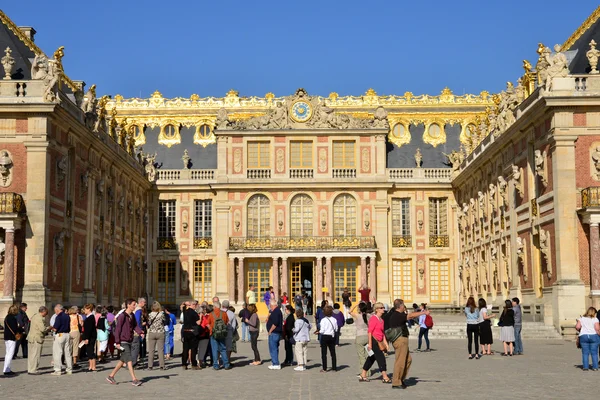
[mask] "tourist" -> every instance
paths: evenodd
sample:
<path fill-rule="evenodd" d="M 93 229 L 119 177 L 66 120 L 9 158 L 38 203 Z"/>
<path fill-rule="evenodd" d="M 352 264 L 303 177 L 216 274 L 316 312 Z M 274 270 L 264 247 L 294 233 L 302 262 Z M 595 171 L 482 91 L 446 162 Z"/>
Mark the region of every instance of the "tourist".
<path fill-rule="evenodd" d="M 251 284 L 250 286 L 249 284 L 249 289 L 246 294 L 246 302 L 248 305 L 252 304 L 256 304 L 257 300 L 257 298 L 255 290 L 255 285 Z"/>
<path fill-rule="evenodd" d="M 514 353 L 517 355 L 523 355 L 523 347 L 521 335 L 522 327 L 522 312 L 520 304 L 520 299 L 517 297 L 512 298 L 512 303 L 514 314 L 514 333 L 515 337 L 514 348 Z"/>
<path fill-rule="evenodd" d="M 430 342 L 428 337 L 429 329 L 425 322 L 427 315 L 423 313 L 419 318 L 419 325 L 418 346 L 417 351 L 421 351 L 422 340 L 424 337 L 426 344 L 426 352 L 430 352 Z M 427 311 L 427 303 L 422 303 L 420 308 L 420 312 Z"/>
<path fill-rule="evenodd" d="M 115 319 L 116 317 L 114 313 L 114 306 L 110 305 L 106 307 L 106 320 L 108 324 L 108 328 L 109 336 L 108 340 L 107 349 L 108 354 L 110 354 L 111 358 L 114 358 L 114 334 L 113 334 L 115 326 Z"/>
<path fill-rule="evenodd" d="M 12 376 L 16 375 L 11 369 L 11 362 L 15 354 L 16 344 L 20 339 L 22 334 L 22 328 L 18 326 L 17 317 L 20 309 L 14 304 L 9 307 L 7 315 L 4 321 L 4 330 L 5 352 L 3 371 L 4 376 Z"/>
<path fill-rule="evenodd" d="M 96 310 L 96 314 L 100 316 L 96 325 L 97 345 L 97 350 L 98 362 L 104 363 L 106 360 L 106 351 L 107 351 L 110 334 L 110 327 L 108 323 L 107 316 L 108 313 L 107 308 L 101 306 L 97 306 Z"/>
<path fill-rule="evenodd" d="M 191 362 L 191 370 L 199 370 L 200 368 L 197 363 L 198 342 L 198 338 L 200 331 L 201 320 L 196 311 L 195 307 L 198 302 L 189 302 L 185 309 L 183 317 L 184 321 L 182 329 L 183 340 L 182 363 L 182 368 L 187 371 L 188 367 L 188 362 Z"/>
<path fill-rule="evenodd" d="M 285 355 L 285 359 L 282 365 L 285 366 L 292 366 L 293 364 L 294 331 L 295 323 L 295 317 L 294 308 L 288 304 L 285 308 L 285 319 L 283 329 L 284 337 Z"/>
<path fill-rule="evenodd" d="M 409 332 L 408 330 L 407 321 L 413 318 L 429 314 L 428 310 L 414 312 L 407 314 L 407 310 L 404 303 L 400 298 L 394 301 L 394 309 L 388 314 L 387 322 L 391 335 L 388 339 L 391 341 L 395 351 L 395 356 L 392 389 L 405 389 L 407 386 L 404 381 L 412 363 L 412 359 L 409 352 L 408 341 Z"/>
<path fill-rule="evenodd" d="M 241 342 L 245 342 L 249 341 L 249 335 L 248 326 L 245 321 L 245 320 L 249 318 L 249 313 L 247 305 L 247 303 L 243 303 L 242 307 L 238 315 L 240 319 L 242 328 L 242 333 Z"/>
<path fill-rule="evenodd" d="M 339 347 L 339 340 L 341 333 L 341 329 L 345 324 L 345 319 L 346 319 L 345 315 L 341 312 L 340 308 L 341 308 L 339 303 L 334 303 L 333 310 L 333 317 L 336 319 L 338 328 L 335 337 L 335 343 L 336 347 Z"/>
<path fill-rule="evenodd" d="M 226 349 L 227 327 L 229 320 L 226 312 L 221 310 L 221 303 L 218 301 L 213 301 L 213 311 L 209 313 L 208 322 L 211 337 L 210 339 L 210 343 L 212 354 L 213 369 L 219 370 L 219 354 L 225 370 L 228 370 L 232 368 L 228 358 Z"/>
<path fill-rule="evenodd" d="M 308 359 L 307 356 L 308 344 L 310 341 L 310 330 L 312 326 L 305 317 L 303 310 L 297 309 L 295 312 L 297 317 L 294 323 L 293 331 L 293 335 L 296 357 L 298 366 L 293 369 L 296 371 L 305 371 Z"/>
<path fill-rule="evenodd" d="M 466 305 L 464 309 L 464 313 L 466 317 L 466 321 L 467 325 L 466 331 L 468 338 L 468 345 L 469 359 L 479 359 L 480 357 L 478 353 L 479 347 L 479 324 L 480 310 L 476 306 L 475 302 L 474 297 L 470 296 L 467 301 Z M 475 353 L 472 352 L 473 346 L 473 337 L 475 344 Z"/>
<path fill-rule="evenodd" d="M 488 313 L 486 301 L 482 298 L 478 299 L 479 311 L 479 333 L 481 349 L 481 353 L 484 355 L 492 355 L 491 346 L 493 343 L 493 339 L 491 323 L 491 318 L 495 317 L 495 314 Z"/>
<path fill-rule="evenodd" d="M 251 348 L 254 354 L 254 360 L 250 365 L 256 366 L 262 364 L 261 360 L 257 345 L 257 342 L 260 329 L 260 322 L 258 317 L 256 304 L 249 304 L 248 306 L 249 316 L 245 321 L 249 328 L 249 333 L 251 345 Z"/>
<path fill-rule="evenodd" d="M 70 347 L 72 351 L 73 369 L 79 369 L 80 367 L 77 363 L 78 356 L 79 352 L 79 345 L 81 338 L 81 332 L 83 328 L 83 318 L 81 315 L 77 306 L 73 306 L 68 309 L 69 325 L 70 328 L 69 333 Z"/>
<path fill-rule="evenodd" d="M 386 338 L 384 334 L 384 322 L 382 318 L 385 309 L 383 303 L 377 302 L 374 306 L 374 315 L 369 319 L 368 328 L 368 339 L 367 350 L 370 355 L 363 366 L 361 374 L 359 377 L 359 382 L 368 382 L 369 380 L 366 375 L 371 368 L 373 364 L 377 361 L 380 370 L 382 374 L 382 383 L 392 383 L 392 381 L 387 374 L 386 355 L 385 355 L 389 350 L 389 346 Z"/>
<path fill-rule="evenodd" d="M 342 294 L 342 302 L 344 307 L 343 311 L 344 317 L 346 320 L 349 316 L 349 312 L 352 305 L 351 299 L 351 295 L 349 292 L 348 288 L 344 288 L 344 290 Z"/>
<path fill-rule="evenodd" d="M 505 302 L 505 306 L 503 311 L 500 317 L 499 326 L 501 326 L 500 339 L 503 343 L 504 349 L 502 356 L 513 356 L 513 342 L 515 341 L 514 328 L 514 313 L 512 304 L 511 300 L 506 299 Z M 507 351 L 510 350 L 510 353 Z"/>
<path fill-rule="evenodd" d="M 317 308 L 315 315 L 316 329 L 318 333 L 320 330 L 320 323 L 324 316 L 324 311 L 323 313 L 324 308 L 328 305 L 328 301 L 326 300 L 322 300 L 321 302 L 321 306 Z M 318 336 L 318 340 L 320 343 L 321 339 L 320 333 Z"/>
<path fill-rule="evenodd" d="M 133 336 L 135 331 L 142 338 L 145 336 L 142 330 L 138 325 L 133 313 L 137 305 L 136 301 L 132 298 L 128 298 L 125 303 L 125 307 L 124 312 L 117 316 L 115 334 L 115 346 L 120 352 L 120 358 L 115 368 L 106 379 L 111 384 L 116 384 L 115 377 L 117 372 L 126 364 L 132 379 L 131 384 L 134 386 L 139 386 L 143 383 L 136 378 L 133 366 L 132 351 L 131 353 L 132 342 L 137 339 Z"/>
<path fill-rule="evenodd" d="M 303 309 L 302 304 L 303 299 L 302 294 L 301 292 L 298 292 L 295 297 L 294 299 L 295 307 L 296 311 L 298 309 Z"/>
<path fill-rule="evenodd" d="M 267 308 L 267 310 L 270 310 L 270 302 L 272 298 L 271 295 L 272 290 L 273 290 L 272 286 L 269 286 L 268 290 L 265 293 L 263 297 L 263 300 Z"/>
<path fill-rule="evenodd" d="M 578 338 L 582 353 L 582 367 L 583 371 L 588 371 L 589 367 L 589 359 L 591 354 L 592 362 L 592 371 L 598 371 L 599 358 L 600 326 L 597 316 L 597 310 L 593 307 L 589 307 L 586 313 L 577 322 L 576 329 L 579 333 Z"/>
<path fill-rule="evenodd" d="M 208 324 L 207 303 L 203 302 L 199 308 L 199 312 L 198 314 L 201 321 L 200 328 L 200 333 L 198 337 L 198 362 L 201 369 L 206 367 L 205 359 L 206 359 L 209 347 L 210 339 Z"/>
<path fill-rule="evenodd" d="M 338 330 L 337 321 L 333 316 L 333 307 L 327 305 L 322 310 L 323 314 L 318 332 L 320 336 L 320 341 L 322 365 L 320 372 L 325 373 L 327 372 L 327 350 L 329 349 L 332 361 L 332 371 L 337 373 L 337 361 L 335 345 L 335 338 Z"/>
<path fill-rule="evenodd" d="M 268 334 L 268 346 L 271 359 L 271 364 L 268 368 L 272 370 L 280 370 L 281 366 L 279 362 L 279 343 L 281 339 L 281 335 L 283 334 L 283 316 L 277 305 L 276 299 L 272 299 L 270 303 L 270 313 L 266 323 L 266 327 Z"/>
<path fill-rule="evenodd" d="M 44 340 L 49 328 L 46 322 L 46 317 L 48 313 L 48 309 L 44 306 L 41 306 L 36 314 L 33 315 L 30 321 L 30 328 L 28 338 L 29 349 L 28 366 L 28 375 L 35 375 L 39 374 L 38 369 Z"/>
<path fill-rule="evenodd" d="M 307 314 L 308 312 L 308 301 L 309 303 L 308 297 L 306 293 L 307 292 L 303 292 L 302 297 L 302 308 L 304 313 Z"/>
<path fill-rule="evenodd" d="M 148 317 L 148 325 L 146 339 L 146 347 L 148 354 L 148 360 L 147 369 L 152 371 L 154 364 L 154 356 L 155 350 L 158 354 L 159 368 L 165 370 L 164 350 L 165 340 L 165 324 L 169 324 L 170 320 L 162 310 L 160 303 L 154 300 L 151 307 L 151 311 Z"/>
<path fill-rule="evenodd" d="M 62 374 L 62 359 L 64 355 L 66 366 L 66 372 L 68 375 L 72 374 L 75 358 L 71 355 L 77 352 L 78 348 L 73 349 L 71 345 L 71 340 L 70 331 L 72 328 L 72 320 L 71 316 L 66 314 L 61 303 L 54 306 L 56 315 L 53 326 L 53 330 L 55 333 L 53 345 L 53 352 L 54 372 L 51 374 L 59 376 Z M 76 321 L 78 320 L 79 314 L 74 314 Z"/>
<path fill-rule="evenodd" d="M 136 367 L 138 363 L 138 358 L 141 362 L 146 355 L 146 345 L 140 334 L 139 336 L 137 332 L 134 332 L 134 339 L 131 350 L 132 354 L 133 366 Z M 141 296 L 138 300 L 138 305 L 134 312 L 134 316 L 136 320 L 137 326 L 141 329 L 144 334 L 146 334 L 147 328 L 147 315 L 145 311 L 147 300 Z"/>
<path fill-rule="evenodd" d="M 370 294 L 371 290 L 364 282 L 360 288 L 359 288 L 358 292 L 359 292 L 361 297 L 360 301 L 365 302 L 370 310 L 371 308 L 372 303 L 371 305 Z"/>
<path fill-rule="evenodd" d="M 19 311 L 17 317 L 17 322 L 23 333 L 20 340 L 16 342 L 16 347 L 14 355 L 14 358 L 17 358 L 19 347 L 23 348 L 22 349 L 22 357 L 27 360 L 28 356 L 28 346 L 27 337 L 29 332 L 30 326 L 30 320 L 27 314 L 27 303 L 21 303 Z"/>
<path fill-rule="evenodd" d="M 169 360 L 173 357 L 174 347 L 174 330 L 177 324 L 177 320 L 175 314 L 170 312 L 170 310 L 165 306 L 165 312 L 168 319 L 168 325 L 165 325 L 164 330 L 165 328 L 165 342 L 164 351 L 165 359 Z"/>
<path fill-rule="evenodd" d="M 237 333 L 237 327 L 238 323 L 234 312 L 230 310 L 230 305 L 229 300 L 224 300 L 222 304 L 222 310 L 226 313 L 228 318 L 227 329 L 227 336 L 225 341 L 228 360 L 231 361 L 231 355 L 234 350 L 234 334 Z"/>
<path fill-rule="evenodd" d="M 371 316 L 366 303 L 361 301 L 350 310 L 350 314 L 354 320 L 356 330 L 355 345 L 358 357 L 358 374 L 360 375 L 362 371 L 362 368 L 368 356 L 365 346 L 368 344 L 368 321 Z M 370 377 L 372 371 L 368 370 L 367 373 L 367 377 Z M 358 307 L 358 313 L 356 310 Z"/>
<path fill-rule="evenodd" d="M 83 311 L 86 317 L 84 321 L 82 334 L 81 336 L 81 340 L 84 346 L 84 353 L 87 356 L 89 364 L 88 371 L 96 372 L 96 356 L 95 347 L 97 338 L 96 323 L 95 317 L 92 314 L 95 308 L 93 304 L 87 304 L 83 307 Z"/>
<path fill-rule="evenodd" d="M 289 299 L 287 295 L 287 292 L 284 292 L 281 298 L 281 304 L 282 312 L 285 312 L 286 307 L 289 303 Z"/>

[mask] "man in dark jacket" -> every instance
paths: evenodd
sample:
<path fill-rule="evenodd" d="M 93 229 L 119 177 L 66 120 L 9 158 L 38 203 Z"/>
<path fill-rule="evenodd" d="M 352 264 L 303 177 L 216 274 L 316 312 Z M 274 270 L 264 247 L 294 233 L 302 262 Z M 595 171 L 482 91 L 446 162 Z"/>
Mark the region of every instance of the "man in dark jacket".
<path fill-rule="evenodd" d="M 341 329 L 345 324 L 345 319 L 344 315 L 341 311 L 340 308 L 341 308 L 339 303 L 334 303 L 333 317 L 335 318 L 337 322 L 338 328 L 337 332 L 335 334 L 335 344 L 338 348 L 339 346 L 339 341 Z"/>
<path fill-rule="evenodd" d="M 19 347 L 20 345 L 22 349 L 22 357 L 27 360 L 28 356 L 28 347 L 27 336 L 29 332 L 30 326 L 30 320 L 27 314 L 27 303 L 21 303 L 19 312 L 17 316 L 17 322 L 23 333 L 21 340 L 16 342 L 15 359 L 18 353 Z"/>

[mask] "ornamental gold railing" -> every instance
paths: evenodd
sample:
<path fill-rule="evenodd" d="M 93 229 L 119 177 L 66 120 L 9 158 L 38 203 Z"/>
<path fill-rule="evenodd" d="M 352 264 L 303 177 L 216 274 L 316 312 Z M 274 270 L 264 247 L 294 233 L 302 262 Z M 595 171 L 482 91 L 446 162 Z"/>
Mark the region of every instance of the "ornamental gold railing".
<path fill-rule="evenodd" d="M 592 207 L 596 207 L 600 206 L 600 187 L 589 187 L 581 190 L 581 200 L 583 208 Z"/>
<path fill-rule="evenodd" d="M 196 237 L 195 236 L 193 245 L 194 249 L 207 249 L 212 248 L 212 237 Z"/>
<path fill-rule="evenodd" d="M 449 247 L 449 236 L 447 235 L 430 235 L 429 238 L 429 246 L 432 247 Z"/>
<path fill-rule="evenodd" d="M 6 192 L 4 193 L 0 193 L 0 214 L 13 214 L 15 213 L 19 214 L 25 212 L 25 207 L 22 195 L 10 192 Z"/>
<path fill-rule="evenodd" d="M 176 243 L 176 241 L 174 237 L 158 237 L 157 242 L 157 246 L 158 250 L 174 250 L 177 248 Z"/>
<path fill-rule="evenodd" d="M 259 237 L 255 238 L 247 237 L 229 237 L 229 250 L 249 250 L 253 251 L 268 250 L 347 250 L 376 249 L 375 238 L 371 236 L 316 236 L 300 237 L 278 236 L 276 237 Z"/>
<path fill-rule="evenodd" d="M 392 247 L 411 247 L 412 245 L 412 239 L 411 235 L 395 235 L 393 236 L 392 237 Z"/>

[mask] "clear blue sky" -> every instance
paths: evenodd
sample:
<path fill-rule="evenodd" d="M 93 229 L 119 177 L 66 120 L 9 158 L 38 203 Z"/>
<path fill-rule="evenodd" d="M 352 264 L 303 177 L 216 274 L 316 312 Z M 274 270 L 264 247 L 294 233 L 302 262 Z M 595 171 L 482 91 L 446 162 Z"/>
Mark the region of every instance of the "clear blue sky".
<path fill-rule="evenodd" d="M 4 2 L 0 7 L 18 25 L 32 26 L 37 30 L 36 43 L 50 56 L 59 45 L 65 45 L 64 69 L 71 78 L 97 84 L 99 94 L 121 94 L 126 97 L 147 97 L 157 88 L 167 97 L 187 97 L 193 93 L 203 96 L 222 96 L 233 87 L 243 95 L 263 95 L 270 91 L 279 96 L 293 93 L 300 86 L 312 94 L 327 95 L 331 90 L 343 95 L 361 95 L 371 86 L 380 94 L 426 93 L 436 95 L 447 85 L 457 94 L 478 93 L 482 90 L 496 92 L 504 88 L 507 80 L 515 81 L 522 73 L 522 61 L 525 57 L 535 64 L 537 43 L 541 41 L 548 46 L 565 41 L 599 4 L 591 0 L 514 0 L 492 1 L 477 0 L 311 1 L 204 1 L 110 0 L 102 1 L 62 0 L 53 2 L 36 0 Z"/>

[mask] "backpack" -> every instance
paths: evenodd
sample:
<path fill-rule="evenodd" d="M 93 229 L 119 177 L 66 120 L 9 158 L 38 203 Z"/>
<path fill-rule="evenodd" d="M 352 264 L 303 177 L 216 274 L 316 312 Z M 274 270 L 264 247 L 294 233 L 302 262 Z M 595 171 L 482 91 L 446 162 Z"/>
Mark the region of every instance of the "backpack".
<path fill-rule="evenodd" d="M 212 314 L 214 321 L 214 326 L 212 332 L 212 337 L 216 340 L 220 340 L 218 341 L 224 340 L 227 336 L 227 326 L 224 322 L 221 316 L 217 317 L 216 316 L 214 312 Z"/>
<path fill-rule="evenodd" d="M 426 327 L 429 329 L 431 329 L 434 325 L 433 319 L 432 319 L 431 315 L 426 315 L 424 322 Z"/>

